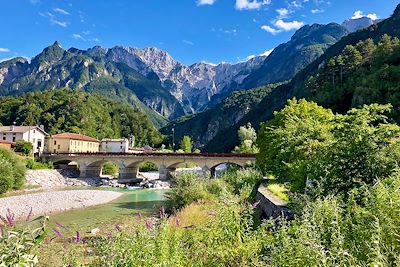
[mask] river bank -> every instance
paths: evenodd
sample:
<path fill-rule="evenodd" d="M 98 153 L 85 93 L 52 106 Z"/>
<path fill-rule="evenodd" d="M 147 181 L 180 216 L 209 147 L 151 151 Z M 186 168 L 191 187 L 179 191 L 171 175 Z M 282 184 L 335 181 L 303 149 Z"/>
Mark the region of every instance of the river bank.
<path fill-rule="evenodd" d="M 69 191 L 49 191 L 24 195 L 15 196 L 0 198 L 0 215 L 5 217 L 9 209 L 16 219 L 22 219 L 28 217 L 36 217 L 42 215 L 66 211 L 104 204 L 112 201 L 122 196 L 122 193 L 109 191 L 95 190 L 73 190 Z"/>

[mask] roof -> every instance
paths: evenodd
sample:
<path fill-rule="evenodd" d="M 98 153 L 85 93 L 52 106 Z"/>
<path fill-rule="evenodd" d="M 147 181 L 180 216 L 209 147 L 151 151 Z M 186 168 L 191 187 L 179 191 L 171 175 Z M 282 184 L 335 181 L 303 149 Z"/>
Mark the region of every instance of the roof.
<path fill-rule="evenodd" d="M 12 125 L 10 126 L 0 126 L 0 132 L 8 132 L 21 133 L 28 132 L 28 131 L 33 129 L 41 131 L 43 134 L 47 136 L 49 134 L 41 128 L 37 126 L 20 126 Z"/>
<path fill-rule="evenodd" d="M 125 142 L 129 141 L 129 140 L 125 138 L 120 138 L 122 139 L 102 139 L 101 142 Z"/>
<path fill-rule="evenodd" d="M 93 142 L 98 142 L 100 141 L 96 139 L 91 137 L 80 134 L 74 133 L 60 133 L 62 134 L 51 135 L 50 138 L 61 139 L 68 139 L 84 141 Z"/>

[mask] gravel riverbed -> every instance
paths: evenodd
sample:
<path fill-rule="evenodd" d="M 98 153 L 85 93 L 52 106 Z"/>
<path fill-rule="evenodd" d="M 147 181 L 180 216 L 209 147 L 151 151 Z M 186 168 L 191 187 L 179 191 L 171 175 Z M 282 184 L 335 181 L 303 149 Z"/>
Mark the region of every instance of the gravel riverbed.
<path fill-rule="evenodd" d="M 94 190 L 72 190 L 68 191 L 52 191 L 16 196 L 0 198 L 0 215 L 5 216 L 8 209 L 14 214 L 16 219 L 21 219 L 26 218 L 32 209 L 32 217 L 58 212 L 66 211 L 66 210 L 83 208 L 107 203 L 121 196 L 122 193 L 117 192 Z"/>

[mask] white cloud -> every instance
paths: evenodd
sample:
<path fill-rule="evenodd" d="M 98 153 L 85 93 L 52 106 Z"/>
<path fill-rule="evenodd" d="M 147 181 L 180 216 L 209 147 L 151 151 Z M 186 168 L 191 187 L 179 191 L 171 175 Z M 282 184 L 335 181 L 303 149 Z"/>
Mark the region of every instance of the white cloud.
<path fill-rule="evenodd" d="M 315 14 L 319 13 L 323 13 L 325 11 L 322 9 L 313 9 L 312 8 L 311 13 Z"/>
<path fill-rule="evenodd" d="M 272 34 L 273 35 L 275 35 L 281 32 L 281 30 L 278 30 L 271 27 L 267 25 L 263 25 L 262 27 L 261 25 L 261 29 L 266 31 Z"/>
<path fill-rule="evenodd" d="M 10 49 L 6 48 L 0 48 L 0 53 L 6 53 L 10 52 Z"/>
<path fill-rule="evenodd" d="M 54 8 L 53 11 L 64 15 L 70 15 L 70 13 L 63 9 L 59 8 Z"/>
<path fill-rule="evenodd" d="M 271 2 L 271 0 L 236 0 L 236 2 L 235 6 L 237 10 L 250 10 L 259 9 L 264 5 L 269 5 Z"/>
<path fill-rule="evenodd" d="M 286 18 L 289 13 L 289 10 L 285 8 L 279 8 L 281 9 L 277 9 L 276 11 L 279 15 L 278 17 L 279 19 Z"/>
<path fill-rule="evenodd" d="M 203 60 L 202 59 L 201 63 L 206 64 L 213 66 L 217 66 L 217 64 L 215 63 L 210 62 Z"/>
<path fill-rule="evenodd" d="M 304 22 L 295 21 L 287 22 L 286 22 L 281 19 L 279 20 L 277 20 L 274 24 L 275 26 L 284 31 L 287 31 L 296 30 L 304 26 Z"/>
<path fill-rule="evenodd" d="M 189 45 L 193 46 L 195 44 L 191 41 L 187 40 L 182 40 L 183 43 Z"/>
<path fill-rule="evenodd" d="M 205 5 L 212 5 L 217 1 L 215 0 L 198 0 L 197 3 L 198 6 Z"/>
<path fill-rule="evenodd" d="M 74 33 L 72 36 L 74 39 L 79 40 L 85 41 L 85 38 L 84 38 L 79 34 Z"/>
<path fill-rule="evenodd" d="M 68 26 L 68 22 L 62 21 L 57 20 L 54 14 L 53 14 L 49 12 L 44 13 L 40 12 L 39 11 L 39 15 L 43 17 L 48 18 L 50 23 L 54 25 L 57 25 L 62 27 L 66 27 Z"/>
<path fill-rule="evenodd" d="M 358 10 L 354 12 L 353 17 L 350 18 L 353 19 L 358 19 L 363 17 L 367 17 L 373 20 L 376 20 L 380 18 L 376 15 L 378 14 L 372 13 L 366 15 L 365 16 L 361 10 Z"/>
<path fill-rule="evenodd" d="M 63 21 L 59 21 L 54 19 L 55 20 L 51 20 L 52 23 L 59 26 L 63 27 L 67 27 L 67 25 L 68 23 Z"/>

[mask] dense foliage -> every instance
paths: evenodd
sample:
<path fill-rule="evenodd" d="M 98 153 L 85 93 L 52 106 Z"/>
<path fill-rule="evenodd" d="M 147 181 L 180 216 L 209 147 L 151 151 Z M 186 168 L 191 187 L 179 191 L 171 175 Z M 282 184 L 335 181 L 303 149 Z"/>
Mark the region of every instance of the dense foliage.
<path fill-rule="evenodd" d="M 396 121 L 400 121 L 399 109 L 400 105 L 398 93 L 400 89 L 400 42 L 398 38 L 392 38 L 385 34 L 376 45 L 371 38 L 361 42 L 354 46 L 350 45 L 346 46 L 341 54 L 330 59 L 323 69 L 316 75 L 309 80 L 308 89 L 314 94 L 313 98 L 319 103 L 325 106 L 330 107 L 335 111 L 344 112 L 348 110 L 352 107 L 357 107 L 364 104 L 377 103 L 390 103 L 394 106 L 393 115 Z"/>
<path fill-rule="evenodd" d="M 18 125 L 44 125 L 44 127 L 50 134 L 54 134 L 62 132 L 69 132 L 80 133 L 100 139 L 105 138 L 119 138 L 123 137 L 128 138 L 133 134 L 138 145 L 156 145 L 162 142 L 162 137 L 153 126 L 147 117 L 141 112 L 133 109 L 127 105 L 108 100 L 98 95 L 64 89 L 51 91 L 34 93 L 29 93 L 20 97 L 6 97 L 2 98 L 2 104 L 0 107 L 0 122 L 4 125 L 11 125 L 14 121 Z"/>
<path fill-rule="evenodd" d="M 240 145 L 235 147 L 234 152 L 239 153 L 255 154 L 259 152 L 256 142 L 257 134 L 255 130 L 251 125 L 251 123 L 249 123 L 245 126 L 241 126 L 238 131 L 239 141 L 240 139 Z"/>
<path fill-rule="evenodd" d="M 0 148 L 0 194 L 4 193 L 10 190 L 17 189 L 21 188 L 23 186 L 25 178 L 25 173 L 26 169 L 22 159 L 13 152 L 2 148 Z"/>
<path fill-rule="evenodd" d="M 219 133 L 225 131 L 244 117 L 245 117 L 251 108 L 258 103 L 275 88 L 280 84 L 274 84 L 252 90 L 240 91 L 233 93 L 216 106 L 198 114 L 181 118 L 165 127 L 159 130 L 164 134 L 172 137 L 172 129 L 174 128 L 176 140 L 181 140 L 185 134 L 190 136 L 193 141 L 194 148 L 202 147 L 215 137 Z M 237 131 L 224 135 L 222 139 L 227 139 L 231 140 L 235 143 L 237 143 Z M 220 152 L 219 147 L 215 146 L 216 150 Z M 207 148 L 207 151 L 211 151 L 213 148 Z"/>
<path fill-rule="evenodd" d="M 15 145 L 15 149 L 14 150 L 15 152 L 19 152 L 26 156 L 30 155 L 33 149 L 33 144 L 30 142 L 29 142 L 22 140 L 18 140 Z"/>
<path fill-rule="evenodd" d="M 185 153 L 191 153 L 192 151 L 192 142 L 190 137 L 188 136 L 184 136 L 182 139 L 180 146 L 182 151 Z"/>
<path fill-rule="evenodd" d="M 262 125 L 258 138 L 258 143 L 260 150 L 258 157 L 258 164 L 264 171 L 273 175 L 280 181 L 290 183 L 292 190 L 302 192 L 305 188 L 307 183 L 312 183 L 316 193 L 324 195 L 342 192 L 347 192 L 364 184 L 373 184 L 378 180 L 389 176 L 395 169 L 400 160 L 399 147 L 398 143 L 393 140 L 400 132 L 400 128 L 396 125 L 388 123 L 385 114 L 390 112 L 390 106 L 371 105 L 365 106 L 361 109 L 354 109 L 343 115 L 335 115 L 329 110 L 323 108 L 312 102 L 291 100 L 283 110 L 275 114 L 275 118 L 271 121 Z"/>

